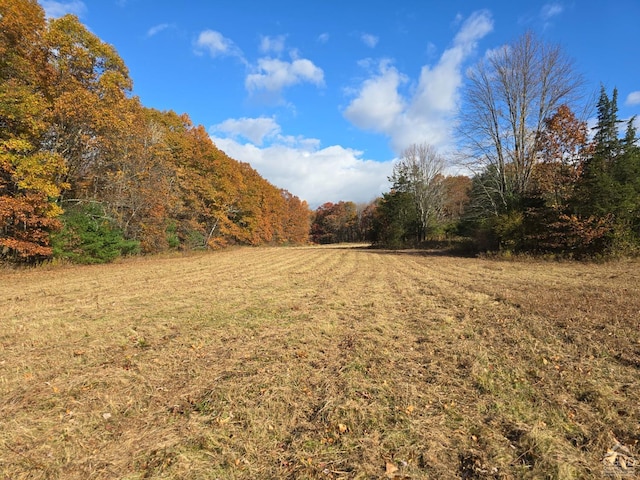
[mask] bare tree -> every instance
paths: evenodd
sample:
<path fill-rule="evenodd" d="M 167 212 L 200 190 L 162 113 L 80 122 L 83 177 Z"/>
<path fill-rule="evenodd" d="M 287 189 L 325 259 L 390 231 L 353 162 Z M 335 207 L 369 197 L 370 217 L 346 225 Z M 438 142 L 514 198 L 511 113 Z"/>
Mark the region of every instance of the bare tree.
<path fill-rule="evenodd" d="M 570 105 L 579 99 L 583 82 L 582 77 L 575 72 L 572 61 L 565 55 L 559 46 L 546 44 L 528 32 L 511 44 L 503 46 L 487 54 L 468 74 L 469 83 L 466 93 L 466 106 L 463 110 L 461 121 L 461 132 L 464 137 L 466 164 L 473 172 L 491 176 L 490 181 L 485 181 L 486 193 L 493 196 L 492 203 L 501 203 L 504 207 L 508 206 L 510 198 L 517 197 L 526 192 L 539 150 L 539 134 L 545 121 L 562 103 Z"/>
<path fill-rule="evenodd" d="M 413 144 L 405 149 L 399 162 L 395 165 L 391 179 L 394 184 L 394 188 L 410 193 L 414 201 L 419 218 L 419 241 L 424 240 L 427 232 L 441 216 L 444 202 L 444 187 L 443 178 L 444 160 L 431 145 L 424 143 L 420 144 Z"/>

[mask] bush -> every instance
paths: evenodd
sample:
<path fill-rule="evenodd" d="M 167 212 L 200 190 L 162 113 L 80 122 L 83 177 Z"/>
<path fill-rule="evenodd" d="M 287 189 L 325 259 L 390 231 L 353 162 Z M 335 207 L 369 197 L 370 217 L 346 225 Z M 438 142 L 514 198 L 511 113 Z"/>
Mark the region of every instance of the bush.
<path fill-rule="evenodd" d="M 178 235 L 178 229 L 177 222 L 172 221 L 167 225 L 166 232 L 166 241 L 170 249 L 176 249 L 180 247 L 180 239 Z"/>
<path fill-rule="evenodd" d="M 139 242 L 125 239 L 122 233 L 105 214 L 103 206 L 96 202 L 78 204 L 68 207 L 61 218 L 64 227 L 57 233 L 52 236 L 53 253 L 55 258 L 66 259 L 76 263 L 88 264 L 107 263 L 122 255 L 129 255 L 139 253 L 140 249 Z"/>

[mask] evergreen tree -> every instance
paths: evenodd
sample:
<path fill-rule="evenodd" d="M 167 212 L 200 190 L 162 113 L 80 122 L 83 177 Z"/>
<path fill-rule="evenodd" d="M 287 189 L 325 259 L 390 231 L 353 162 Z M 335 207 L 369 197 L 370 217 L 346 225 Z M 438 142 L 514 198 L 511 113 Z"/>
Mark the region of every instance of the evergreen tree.
<path fill-rule="evenodd" d="M 619 122 L 617 114 L 617 89 L 614 89 L 611 100 L 602 85 L 597 108 L 598 113 L 592 149 L 592 154 L 584 163 L 582 175 L 577 192 L 575 205 L 577 212 L 584 216 L 594 216 L 601 217 L 614 211 L 616 182 L 612 176 L 612 166 L 620 148 L 620 143 L 617 132 L 617 126 Z"/>
<path fill-rule="evenodd" d="M 640 152 L 636 145 L 637 141 L 633 117 L 628 123 L 624 138 L 620 139 L 618 134 L 617 93 L 615 88 L 610 99 L 602 87 L 598 105 L 598 121 L 592 147 L 592 154 L 585 162 L 574 202 L 575 210 L 585 222 L 595 220 L 607 222 L 611 226 L 606 236 L 608 240 L 599 244 L 611 253 L 634 251 L 640 244 Z"/>
<path fill-rule="evenodd" d="M 636 144 L 635 116 L 628 121 L 625 136 L 621 143 L 621 150 L 612 167 L 612 175 L 615 186 L 615 213 L 619 221 L 637 241 L 640 237 L 640 150 Z"/>
<path fill-rule="evenodd" d="M 607 155 L 611 158 L 617 154 L 620 146 L 620 142 L 618 138 L 618 123 L 617 90 L 615 87 L 610 100 L 603 85 L 601 87 L 600 97 L 597 105 L 598 115 L 597 114 L 598 122 L 595 128 L 594 142 L 596 147 L 596 153 Z"/>
<path fill-rule="evenodd" d="M 384 194 L 377 207 L 373 224 L 373 239 L 375 244 L 393 248 L 399 248 L 411 244 L 417 243 L 419 226 L 418 223 L 418 215 L 412 195 L 406 191 L 398 189 L 393 189 L 389 192 Z"/>

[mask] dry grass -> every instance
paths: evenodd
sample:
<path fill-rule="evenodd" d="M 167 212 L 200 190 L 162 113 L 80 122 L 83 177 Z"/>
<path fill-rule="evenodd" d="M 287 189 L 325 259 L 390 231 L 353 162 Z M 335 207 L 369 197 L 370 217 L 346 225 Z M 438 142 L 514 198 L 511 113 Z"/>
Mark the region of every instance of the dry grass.
<path fill-rule="evenodd" d="M 351 248 L 240 249 L 192 256 L 138 259 L 107 266 L 58 268 L 0 272 L 0 476 L 6 479 L 167 479 L 510 478 L 593 478 L 626 473 L 631 479 L 640 437 L 640 274 L 638 262 L 599 264 L 509 262 Z M 602 459 L 618 440 L 627 449 L 612 465 Z"/>

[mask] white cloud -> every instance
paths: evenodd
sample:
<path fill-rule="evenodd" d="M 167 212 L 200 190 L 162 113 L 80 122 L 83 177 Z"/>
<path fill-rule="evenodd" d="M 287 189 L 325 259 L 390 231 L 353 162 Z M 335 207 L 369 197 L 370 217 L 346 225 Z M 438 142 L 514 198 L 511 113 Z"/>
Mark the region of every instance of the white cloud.
<path fill-rule="evenodd" d="M 197 53 L 201 53 L 204 49 L 213 58 L 220 56 L 232 56 L 237 57 L 243 60 L 243 55 L 241 50 L 237 47 L 233 41 L 225 37 L 219 32 L 212 30 L 204 30 L 199 35 L 195 43 Z"/>
<path fill-rule="evenodd" d="M 305 82 L 312 83 L 318 86 L 324 85 L 324 74 L 323 70 L 315 65 L 309 59 L 295 59 L 290 62 L 278 59 L 265 57 L 258 59 L 258 63 L 254 68 L 254 73 L 250 73 L 245 80 L 245 87 L 251 92 L 258 90 L 265 90 L 275 93 L 279 93 L 282 89 L 296 84 Z"/>
<path fill-rule="evenodd" d="M 359 128 L 387 133 L 393 129 L 395 123 L 406 108 L 405 101 L 398 92 L 399 86 L 407 82 L 407 78 L 403 75 L 386 60 L 382 60 L 379 66 L 379 73 L 369 79 L 365 80 L 356 98 L 350 104 L 344 112 L 345 117 Z"/>
<path fill-rule="evenodd" d="M 541 18 L 545 21 L 547 21 L 553 17 L 558 15 L 562 13 L 564 9 L 563 5 L 556 3 L 549 3 L 542 6 L 540 14 Z"/>
<path fill-rule="evenodd" d="M 49 0 L 41 0 L 40 3 L 45 12 L 46 16 L 49 18 L 58 18 L 63 16 L 66 14 L 73 14 L 81 18 L 87 11 L 86 5 L 80 0 L 61 1 Z"/>
<path fill-rule="evenodd" d="M 454 47 L 463 49 L 466 53 L 475 48 L 478 41 L 493 30 L 493 21 L 490 13 L 486 10 L 481 10 L 473 13 L 471 15 L 462 25 L 454 40 Z"/>
<path fill-rule="evenodd" d="M 374 48 L 377 44 L 379 40 L 380 39 L 376 36 L 371 34 L 365 33 L 361 35 L 361 39 L 363 43 L 367 46 L 371 48 Z"/>
<path fill-rule="evenodd" d="M 262 53 L 268 53 L 272 52 L 278 54 L 282 53 L 284 49 L 286 37 L 283 35 L 273 37 L 267 36 L 262 36 L 259 48 Z"/>
<path fill-rule="evenodd" d="M 234 139 L 242 137 L 257 145 L 262 145 L 263 141 L 266 137 L 272 137 L 280 133 L 280 127 L 274 118 L 265 117 L 253 118 L 246 118 L 236 119 L 228 119 L 223 122 L 212 127 L 213 133 L 222 133 Z"/>
<path fill-rule="evenodd" d="M 324 32 L 318 36 L 317 41 L 324 44 L 328 42 L 330 37 L 328 33 Z"/>
<path fill-rule="evenodd" d="M 151 37 L 163 31 L 170 27 L 170 24 L 166 23 L 162 23 L 154 26 L 150 28 L 147 32 L 147 37 Z"/>
<path fill-rule="evenodd" d="M 326 201 L 336 202 L 341 201 L 369 202 L 389 189 L 388 178 L 392 171 L 393 161 L 379 162 L 362 159 L 362 152 L 338 145 L 321 148 L 319 140 L 311 138 L 286 136 L 280 134 L 280 126 L 272 119 L 265 118 L 245 119 L 229 119 L 214 127 L 212 138 L 216 146 L 233 158 L 250 164 L 266 179 L 273 184 L 286 189 L 295 195 L 307 201 L 313 210 Z M 242 143 L 232 136 L 220 135 L 216 136 L 215 132 L 223 132 L 219 125 L 243 125 L 242 129 L 250 125 L 263 125 L 267 132 L 261 137 L 261 132 L 254 135 L 257 140 L 270 139 L 265 146 L 256 145 L 257 142 Z"/>
<path fill-rule="evenodd" d="M 239 58 L 247 69 L 248 73 L 245 78 L 245 87 L 250 94 L 255 94 L 255 98 L 270 103 L 278 104 L 282 102 L 281 94 L 283 89 L 302 83 L 310 83 L 320 87 L 324 85 L 324 71 L 310 60 L 305 58 L 301 58 L 298 50 L 294 48 L 288 48 L 289 60 L 284 60 L 279 57 L 285 49 L 286 36 L 262 36 L 258 48 L 262 54 L 275 54 L 258 58 L 255 63 L 247 61 L 239 47 L 230 39 L 225 37 L 219 32 L 212 30 L 204 30 L 199 35 L 195 43 L 195 53 L 200 55 L 206 51 L 212 58 L 223 56 L 233 56 Z"/>
<path fill-rule="evenodd" d="M 640 91 L 636 91 L 629 93 L 629 94 L 626 99 L 625 104 L 628 105 L 636 105 L 640 104 Z"/>
<path fill-rule="evenodd" d="M 451 141 L 450 135 L 459 106 L 459 93 L 462 86 L 462 69 L 464 62 L 476 49 L 478 41 L 493 29 L 493 21 L 488 11 L 477 11 L 464 21 L 454 39 L 452 46 L 443 52 L 437 64 L 433 66 L 426 65 L 422 67 L 420 76 L 410 95 L 403 96 L 400 92 L 400 87 L 407 82 L 407 77 L 401 73 L 386 60 L 380 62 L 379 71 L 363 82 L 355 97 L 343 112 L 345 117 L 357 127 L 387 135 L 395 151 L 399 153 L 410 144 L 425 142 L 441 148 L 447 147 Z"/>

